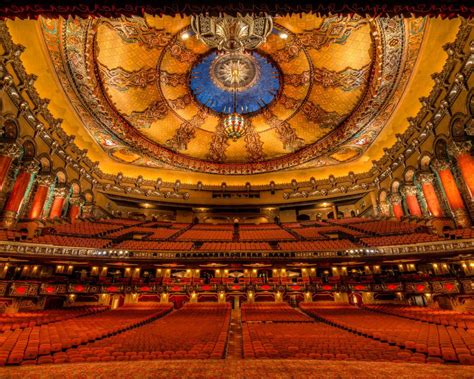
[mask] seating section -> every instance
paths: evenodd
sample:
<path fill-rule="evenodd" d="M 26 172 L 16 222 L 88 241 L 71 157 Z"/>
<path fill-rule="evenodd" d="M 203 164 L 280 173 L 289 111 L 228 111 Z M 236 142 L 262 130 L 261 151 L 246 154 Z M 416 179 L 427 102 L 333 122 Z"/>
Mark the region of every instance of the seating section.
<path fill-rule="evenodd" d="M 204 242 L 200 249 L 206 251 L 241 251 L 239 250 L 249 251 L 256 250 L 254 251 L 272 250 L 271 246 L 266 242 Z"/>
<path fill-rule="evenodd" d="M 116 231 L 107 235 L 108 238 L 115 238 L 127 234 L 147 234 L 147 239 L 154 240 L 163 240 L 169 238 L 178 232 L 176 229 L 162 228 L 138 227 L 132 227 L 127 229 Z"/>
<path fill-rule="evenodd" d="M 307 251 L 330 250 L 343 250 L 353 248 L 358 248 L 359 246 L 352 242 L 346 239 L 335 239 L 333 240 L 311 241 L 283 242 L 280 242 L 279 245 L 281 250 L 297 251 Z"/>
<path fill-rule="evenodd" d="M 262 322 L 313 322 L 313 319 L 306 315 L 291 307 L 286 303 L 251 303 L 247 304 L 243 303 L 241 309 L 243 322 L 255 321 Z"/>
<path fill-rule="evenodd" d="M 65 224 L 46 227 L 41 230 L 41 236 L 27 240 L 27 233 L 0 230 L 0 241 L 24 241 L 28 243 L 48 244 L 52 245 L 91 248 L 103 248 L 135 250 L 139 251 L 162 250 L 166 251 L 175 250 L 224 251 L 265 251 L 278 250 L 299 252 L 304 251 L 330 251 L 396 245 L 426 243 L 455 239 L 474 239 L 474 228 L 443 232 L 443 235 L 437 235 L 425 225 L 411 221 L 378 220 L 354 217 L 346 219 L 286 223 L 281 225 L 273 223 L 253 224 L 192 224 L 157 221 L 144 222 L 135 220 L 117 219 L 101 219 L 97 221 L 80 221 L 74 224 Z"/>
<path fill-rule="evenodd" d="M 116 245 L 115 248 L 119 249 L 134 250 L 170 250 L 191 250 L 193 246 L 193 242 L 177 242 L 163 241 L 165 242 L 142 240 L 125 240 Z"/>
<path fill-rule="evenodd" d="M 379 313 L 364 309 L 360 309 L 352 306 L 318 306 L 313 303 L 302 303 L 301 307 L 304 311 L 331 324 L 359 334 L 367 336 L 374 340 L 391 344 L 405 349 L 403 353 L 415 352 L 414 356 L 409 360 L 419 362 L 453 362 L 459 362 L 465 364 L 474 364 L 474 334 L 464 329 L 451 326 L 438 325 L 386 314 Z"/>
<path fill-rule="evenodd" d="M 242 327 L 243 337 L 243 346 L 244 358 L 299 359 L 345 360 L 390 361 L 409 361 L 414 354 L 410 353 L 406 355 L 402 353 L 399 347 L 368 339 L 320 322 L 312 322 L 298 323 L 292 322 L 270 323 L 256 323 L 244 322 Z"/>
<path fill-rule="evenodd" d="M 0 335 L 0 365 L 25 363 L 56 363 L 82 361 L 84 360 L 74 360 L 73 356 L 60 352 L 67 349 L 100 339 L 139 325 L 145 322 L 161 316 L 170 311 L 171 306 L 166 304 L 126 305 L 116 310 L 97 313 L 42 325 L 38 325 L 16 330 L 6 331 Z M 56 353 L 53 358 L 52 353 Z"/>
<path fill-rule="evenodd" d="M 78 247 L 91 248 L 104 248 L 108 246 L 112 241 L 108 239 L 96 238 L 76 237 L 72 236 L 56 235 L 48 235 L 36 237 L 29 241 L 32 243 L 41 244 L 45 244 L 59 246 Z"/>
<path fill-rule="evenodd" d="M 79 306 L 81 307 L 62 308 L 64 309 L 41 311 L 21 312 L 9 314 L 0 314 L 0 332 L 3 332 L 31 327 L 69 319 L 108 310 L 108 307 L 94 306 Z"/>
<path fill-rule="evenodd" d="M 423 307 L 410 306 L 392 305 L 366 305 L 364 308 L 379 312 L 398 316 L 425 322 L 448 326 L 457 327 L 463 329 L 470 329 L 474 334 L 474 313 L 470 312 L 459 312 L 450 310 L 434 309 Z"/>
<path fill-rule="evenodd" d="M 295 238 L 294 236 L 285 230 L 281 229 L 258 229 L 256 230 L 240 230 L 240 240 L 246 241 L 245 240 L 249 241 L 253 240 L 258 241 L 263 240 L 263 241 L 286 240 L 294 240 Z"/>
<path fill-rule="evenodd" d="M 210 358 L 217 359 L 224 357 L 230 320 L 230 305 L 213 303 L 188 303 L 182 308 L 162 318 L 135 329 L 74 349 L 70 349 L 63 353 L 56 353 L 53 357 L 70 361 L 107 361 L 112 360 L 121 361 L 151 359 L 206 359 Z"/>
<path fill-rule="evenodd" d="M 398 234 L 411 233 L 415 233 L 420 226 L 419 225 L 403 221 L 376 220 L 378 221 L 368 221 L 361 223 L 357 223 L 351 226 L 365 232 L 367 232 L 379 235 Z M 341 222 L 345 221 L 343 219 Z"/>
<path fill-rule="evenodd" d="M 415 233 L 411 234 L 399 235 L 391 236 L 375 237 L 367 238 L 363 238 L 360 240 L 368 246 L 374 247 L 378 246 L 401 245 L 406 244 L 421 243 L 442 241 L 443 239 L 436 235 L 425 233 Z"/>
<path fill-rule="evenodd" d="M 181 241 L 232 241 L 233 237 L 233 230 L 217 230 L 201 229 L 199 230 L 191 229 L 186 231 L 175 239 Z"/>
<path fill-rule="evenodd" d="M 106 233 L 114 230 L 119 229 L 122 227 L 120 224 L 109 224 L 97 222 L 79 222 L 72 224 L 66 224 L 55 226 L 54 229 L 57 234 L 61 234 L 90 237 L 91 236 L 102 236 Z"/>

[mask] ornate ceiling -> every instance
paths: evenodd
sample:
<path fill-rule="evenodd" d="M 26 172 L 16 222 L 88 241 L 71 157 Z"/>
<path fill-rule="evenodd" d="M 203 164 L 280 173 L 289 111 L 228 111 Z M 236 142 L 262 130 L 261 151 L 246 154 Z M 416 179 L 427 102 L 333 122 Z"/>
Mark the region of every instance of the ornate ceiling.
<path fill-rule="evenodd" d="M 327 17 L 299 14 L 286 17 L 273 17 L 273 31 L 264 43 L 235 60 L 230 60 L 198 39 L 191 28 L 191 17 L 151 16 L 116 19 L 109 18 L 16 20 L 6 22 L 13 41 L 26 47 L 20 58 L 28 73 L 36 75 L 35 87 L 41 97 L 50 99 L 48 108 L 55 117 L 62 119 L 62 127 L 67 134 L 74 135 L 77 147 L 88 150 L 87 155 L 104 174 L 115 176 L 120 172 L 126 177 L 175 182 L 219 185 L 224 181 L 229 185 L 288 183 L 292 180 L 326 179 L 329 175 L 344 176 L 351 172 L 364 175 L 396 140 L 396 134 L 404 132 L 409 126 L 407 118 L 416 115 L 421 106 L 419 98 L 428 95 L 434 84 L 432 74 L 441 70 L 447 57 L 442 45 L 454 41 L 461 19 Z M 237 103 L 246 120 L 247 128 L 243 136 L 234 141 L 225 134 L 222 121 L 230 112 L 231 98 L 227 87 L 237 85 Z M 237 70 L 242 76 L 236 85 L 230 74 Z"/>
<path fill-rule="evenodd" d="M 278 18 L 268 39 L 255 50 L 243 53 L 239 63 L 248 80 L 237 94 L 237 106 L 245 115 L 246 133 L 235 141 L 227 137 L 222 123 L 231 103 L 225 82 L 226 71 L 232 70 L 228 58 L 205 45 L 191 32 L 189 19 L 152 17 L 148 18 L 41 20 L 44 39 L 56 71 L 65 92 L 87 131 L 110 157 L 119 162 L 140 166 L 191 171 L 216 174 L 255 174 L 295 168 L 312 168 L 339 164 L 359 158 L 380 133 L 402 96 L 415 64 L 425 29 L 425 19 L 338 17 L 319 18 L 311 15 Z"/>

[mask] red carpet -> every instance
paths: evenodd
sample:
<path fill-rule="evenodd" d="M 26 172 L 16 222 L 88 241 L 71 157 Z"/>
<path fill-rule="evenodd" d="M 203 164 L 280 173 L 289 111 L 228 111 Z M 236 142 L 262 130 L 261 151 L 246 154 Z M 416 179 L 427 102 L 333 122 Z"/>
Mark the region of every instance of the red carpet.
<path fill-rule="evenodd" d="M 178 361 L 148 361 L 64 364 L 33 366 L 25 366 L 2 368 L 0 372 L 0 378 L 13 378 L 18 379 L 39 378 L 101 378 L 105 379 L 130 378 L 232 378 L 308 378 L 312 377 L 337 378 L 407 378 L 411 379 L 424 378 L 474 378 L 474 366 L 427 364 L 410 364 L 379 362 L 354 362 L 306 360 L 180 360 Z"/>

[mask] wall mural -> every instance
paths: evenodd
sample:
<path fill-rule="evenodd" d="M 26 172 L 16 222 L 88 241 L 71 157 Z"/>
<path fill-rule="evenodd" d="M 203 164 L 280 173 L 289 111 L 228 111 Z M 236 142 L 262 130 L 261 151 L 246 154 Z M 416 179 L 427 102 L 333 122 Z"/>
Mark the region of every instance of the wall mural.
<path fill-rule="evenodd" d="M 204 42 L 191 26 L 191 19 L 177 30 L 173 16 L 162 19 L 157 17 L 108 19 L 41 19 L 43 36 L 57 74 L 70 101 L 87 131 L 112 158 L 118 161 L 142 166 L 186 170 L 218 174 L 254 174 L 282 170 L 328 166 L 356 159 L 370 146 L 394 111 L 412 73 L 424 35 L 426 19 L 381 18 L 367 19 L 356 16 L 318 18 L 313 15 L 303 15 L 297 23 L 290 17 L 277 17 L 272 22 L 261 20 L 260 36 L 247 36 L 246 44 L 255 46 L 247 51 L 231 41 L 216 44 L 229 43 L 226 49 L 213 48 Z M 235 111 L 246 120 L 241 138 L 228 138 L 223 120 Z"/>

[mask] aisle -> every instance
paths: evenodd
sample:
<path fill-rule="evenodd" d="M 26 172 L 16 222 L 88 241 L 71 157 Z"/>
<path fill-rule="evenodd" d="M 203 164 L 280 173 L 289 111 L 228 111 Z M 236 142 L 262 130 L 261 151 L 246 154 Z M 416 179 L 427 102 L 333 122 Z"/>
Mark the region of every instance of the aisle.
<path fill-rule="evenodd" d="M 229 336 L 228 340 L 227 349 L 226 359 L 233 360 L 242 359 L 243 355 L 242 339 L 241 316 L 241 312 L 240 308 L 238 309 L 233 309 L 231 315 L 231 322 L 229 332 Z"/>

